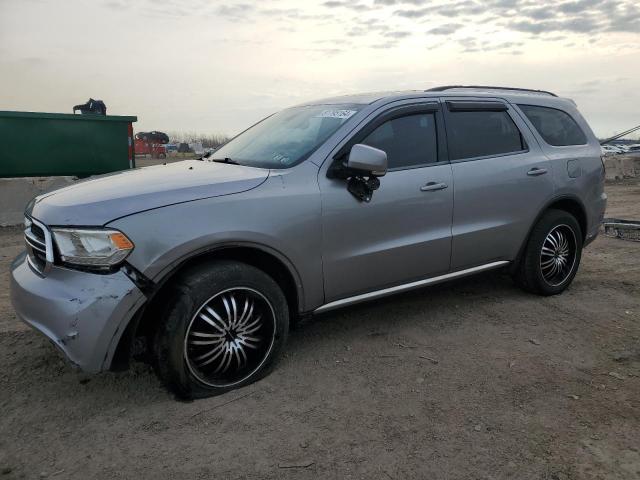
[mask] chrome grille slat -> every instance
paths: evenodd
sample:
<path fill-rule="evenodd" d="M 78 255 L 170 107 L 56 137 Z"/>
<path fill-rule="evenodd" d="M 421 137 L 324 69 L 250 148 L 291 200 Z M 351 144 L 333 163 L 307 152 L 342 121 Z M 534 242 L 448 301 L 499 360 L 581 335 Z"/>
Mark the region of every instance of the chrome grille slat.
<path fill-rule="evenodd" d="M 44 269 L 45 263 L 40 260 L 36 260 L 30 256 L 28 254 L 27 259 L 27 260 L 30 266 L 37 271 L 41 273 L 45 270 Z"/>
<path fill-rule="evenodd" d="M 39 240 L 43 242 L 45 241 L 45 236 L 44 232 L 41 227 L 37 226 L 39 225 L 32 224 L 30 229 L 32 234 Z"/>
<path fill-rule="evenodd" d="M 27 259 L 30 266 L 39 274 L 44 275 L 49 271 L 53 263 L 53 248 L 51 236 L 47 227 L 31 217 L 31 225 L 25 229 L 24 234 L 27 251 Z"/>
<path fill-rule="evenodd" d="M 41 242 L 35 239 L 25 232 L 25 239 L 28 244 L 34 249 L 40 251 L 46 255 L 46 246 L 44 242 Z"/>

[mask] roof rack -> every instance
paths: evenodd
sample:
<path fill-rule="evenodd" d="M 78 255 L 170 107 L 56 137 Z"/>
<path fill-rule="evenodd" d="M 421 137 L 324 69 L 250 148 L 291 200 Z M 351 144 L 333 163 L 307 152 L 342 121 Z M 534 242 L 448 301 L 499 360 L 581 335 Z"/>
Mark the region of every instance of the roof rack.
<path fill-rule="evenodd" d="M 488 86 L 484 85 L 451 85 L 449 86 L 444 86 L 436 87 L 425 90 L 426 91 L 431 91 L 435 92 L 440 91 L 444 91 L 452 89 L 468 89 L 491 90 L 496 90 L 515 91 L 528 92 L 547 95 L 557 97 L 557 95 L 549 91 L 530 89 L 511 87 Z"/>

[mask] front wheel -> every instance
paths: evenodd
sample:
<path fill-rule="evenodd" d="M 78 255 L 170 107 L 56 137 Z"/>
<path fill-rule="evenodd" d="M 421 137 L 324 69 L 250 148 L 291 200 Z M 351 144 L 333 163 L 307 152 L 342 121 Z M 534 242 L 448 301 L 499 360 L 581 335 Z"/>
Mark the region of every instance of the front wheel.
<path fill-rule="evenodd" d="M 576 274 L 581 260 L 582 244 L 582 231 L 576 219 L 570 213 L 559 210 L 548 210 L 534 227 L 515 275 L 516 281 L 527 291 L 545 296 L 558 294 L 562 292 L 569 286 Z"/>
<path fill-rule="evenodd" d="M 164 319 L 157 333 L 155 344 L 156 367 L 160 377 L 170 389 L 182 398 L 199 398 L 215 395 L 250 384 L 266 375 L 273 365 L 286 340 L 289 324 L 289 314 L 286 300 L 281 290 L 273 279 L 264 272 L 252 266 L 238 262 L 218 261 L 193 268 L 182 274 L 177 282 L 172 286 Z"/>

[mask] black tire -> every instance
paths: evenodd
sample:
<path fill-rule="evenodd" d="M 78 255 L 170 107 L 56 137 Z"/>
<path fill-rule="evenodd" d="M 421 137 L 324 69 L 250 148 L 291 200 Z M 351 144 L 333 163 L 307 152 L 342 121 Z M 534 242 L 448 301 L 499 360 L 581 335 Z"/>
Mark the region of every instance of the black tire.
<path fill-rule="evenodd" d="M 229 261 L 214 261 L 186 270 L 169 288 L 165 312 L 155 336 L 154 347 L 154 358 L 157 373 L 166 386 L 179 397 L 185 399 L 202 398 L 220 394 L 252 383 L 267 375 L 273 367 L 286 341 L 289 327 L 289 312 L 285 296 L 275 281 L 264 272 L 250 265 Z M 207 343 L 211 345 L 193 345 Z"/>
<path fill-rule="evenodd" d="M 526 247 L 514 276 L 515 281 L 526 291 L 544 296 L 556 295 L 563 292 L 571 283 L 577 272 L 580 263 L 583 243 L 582 231 L 575 217 L 566 211 L 552 209 L 545 212 L 534 227 L 529 237 Z M 566 256 L 561 253 L 565 251 L 569 252 Z M 558 249 L 553 247 L 558 242 Z"/>

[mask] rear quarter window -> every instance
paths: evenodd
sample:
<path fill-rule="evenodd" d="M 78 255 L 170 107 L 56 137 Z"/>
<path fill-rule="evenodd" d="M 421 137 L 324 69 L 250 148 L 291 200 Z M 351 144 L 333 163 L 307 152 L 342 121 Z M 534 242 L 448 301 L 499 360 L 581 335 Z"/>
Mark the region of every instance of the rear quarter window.
<path fill-rule="evenodd" d="M 523 112 L 546 143 L 553 146 L 583 145 L 587 143 L 587 137 L 572 117 L 567 113 L 558 109 L 547 107 L 528 105 L 517 105 Z"/>

